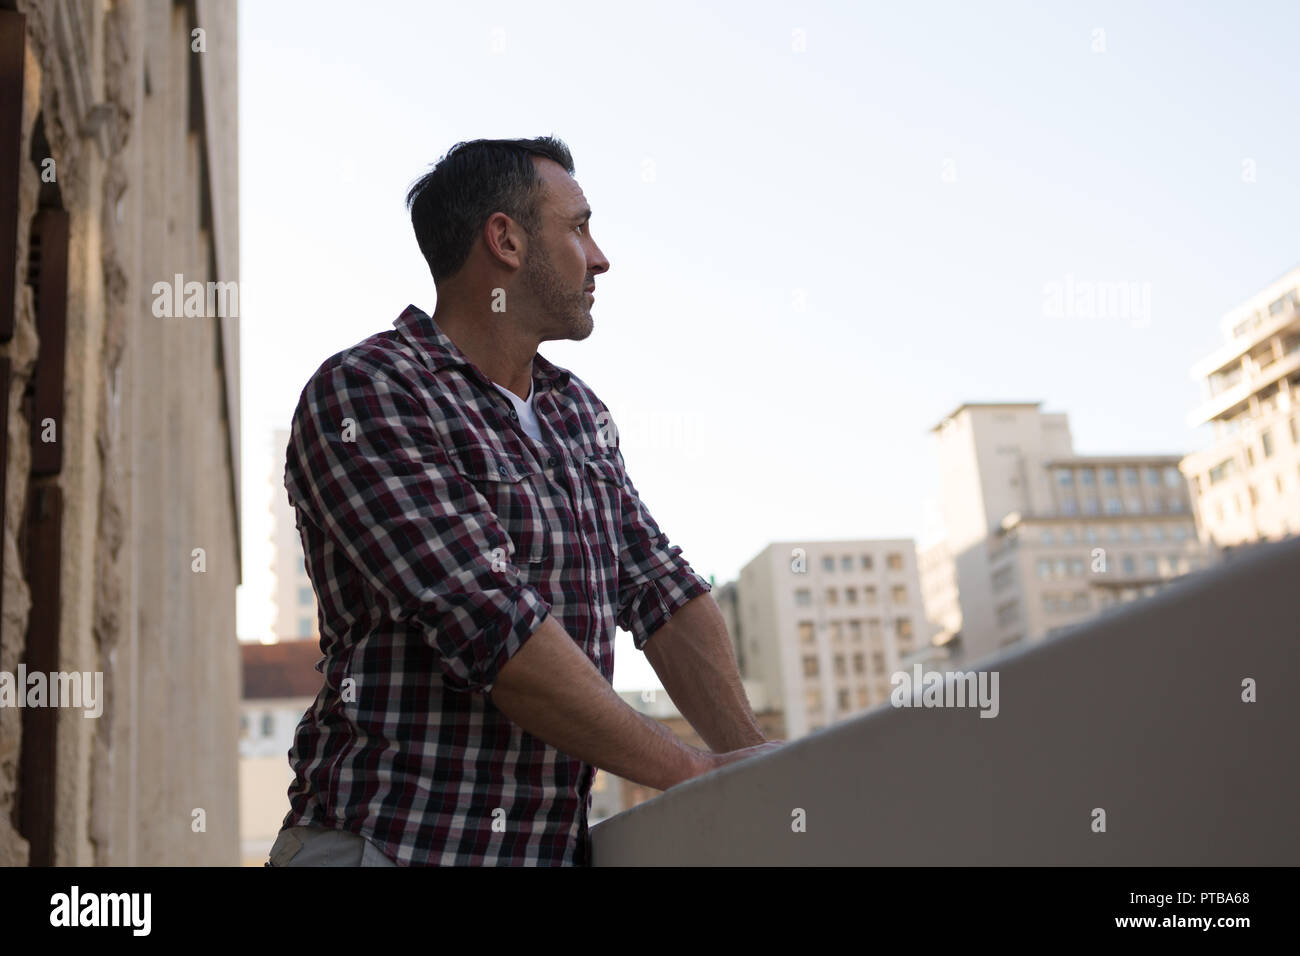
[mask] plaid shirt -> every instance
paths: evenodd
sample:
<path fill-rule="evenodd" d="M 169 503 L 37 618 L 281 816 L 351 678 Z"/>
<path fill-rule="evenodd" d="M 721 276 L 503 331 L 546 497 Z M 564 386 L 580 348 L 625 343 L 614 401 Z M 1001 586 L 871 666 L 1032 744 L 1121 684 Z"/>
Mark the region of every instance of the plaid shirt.
<path fill-rule="evenodd" d="M 289 757 L 295 776 L 284 826 L 312 825 L 353 831 L 375 842 L 400 865 L 587 864 L 587 814 L 595 768 L 556 750 L 510 721 L 487 697 L 502 667 L 551 613 L 607 679 L 612 681 L 615 626 L 631 632 L 638 650 L 686 602 L 710 589 L 655 524 L 627 474 L 607 408 L 581 380 L 536 354 L 533 361 L 534 403 L 545 442 L 537 443 L 522 430 L 513 406 L 422 311 L 410 305 L 394 326 L 328 359 L 308 381 L 294 415 L 285 476 L 319 609 L 324 685 L 299 725 Z"/>

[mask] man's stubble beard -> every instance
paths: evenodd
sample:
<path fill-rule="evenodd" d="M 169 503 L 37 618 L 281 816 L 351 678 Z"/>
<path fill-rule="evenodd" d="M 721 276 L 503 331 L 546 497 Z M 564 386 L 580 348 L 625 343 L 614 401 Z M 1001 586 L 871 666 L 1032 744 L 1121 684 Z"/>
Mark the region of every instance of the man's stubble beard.
<path fill-rule="evenodd" d="M 561 338 L 581 341 L 591 334 L 594 324 L 587 303 L 585 293 L 580 290 L 576 294 L 567 290 L 561 278 L 556 271 L 550 258 L 537 239 L 530 246 L 524 263 L 522 281 L 534 299 L 541 320 L 545 339 Z"/>

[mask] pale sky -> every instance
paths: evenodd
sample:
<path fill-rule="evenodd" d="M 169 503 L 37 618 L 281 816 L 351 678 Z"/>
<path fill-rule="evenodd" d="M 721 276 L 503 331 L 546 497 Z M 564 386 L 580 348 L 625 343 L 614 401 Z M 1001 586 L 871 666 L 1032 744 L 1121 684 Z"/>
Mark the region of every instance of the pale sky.
<path fill-rule="evenodd" d="M 239 603 L 240 638 L 261 639 L 273 621 L 269 507 L 271 429 L 287 426 L 303 384 L 326 357 L 390 325 L 409 302 L 432 312 L 435 292 L 402 202 L 408 184 L 459 140 L 556 135 L 568 144 L 593 215 L 592 234 L 612 264 L 598 280 L 594 333 L 583 342 L 543 342 L 540 353 L 584 379 L 613 410 L 629 472 L 658 523 L 702 575 L 728 580 L 770 541 L 923 536 L 939 479 L 928 429 L 962 401 L 1044 401 L 1046 410 L 1068 412 L 1079 453 L 1188 453 L 1208 440 L 1185 424 L 1201 393 L 1188 368 L 1220 342 L 1220 315 L 1300 261 L 1300 78 L 1294 48 L 1300 17 L 1293 3 L 673 3 L 402 3 L 258 2 L 240 4 L 240 146 L 244 580 Z M 1149 295 L 1149 311 L 1097 317 L 1052 314 L 1050 288 L 1120 282 Z M 628 635 L 619 633 L 616 688 L 660 686 Z"/>

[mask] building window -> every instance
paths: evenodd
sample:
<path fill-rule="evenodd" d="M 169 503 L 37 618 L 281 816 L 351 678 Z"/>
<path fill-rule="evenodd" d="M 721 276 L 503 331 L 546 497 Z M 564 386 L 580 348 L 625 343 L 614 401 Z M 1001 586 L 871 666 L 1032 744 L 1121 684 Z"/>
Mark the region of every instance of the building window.
<path fill-rule="evenodd" d="M 876 586 L 866 586 L 864 589 L 864 603 L 868 605 L 876 605 L 878 598 Z"/>
<path fill-rule="evenodd" d="M 1146 470 L 1147 484 L 1154 486 L 1160 484 L 1160 472 L 1158 468 L 1154 467 L 1148 467 Z"/>
<path fill-rule="evenodd" d="M 798 633 L 800 643 L 806 645 L 815 645 L 815 634 L 813 622 L 809 621 L 800 621 L 798 624 Z"/>
<path fill-rule="evenodd" d="M 845 589 L 846 604 L 858 604 L 858 589 L 855 587 L 849 587 Z"/>
<path fill-rule="evenodd" d="M 856 674 L 865 674 L 865 655 L 862 653 L 855 653 L 853 656 L 853 672 Z"/>
<path fill-rule="evenodd" d="M 1296 444 L 1300 444 L 1300 418 L 1294 416 L 1290 419 L 1289 428 L 1292 442 Z"/>
<path fill-rule="evenodd" d="M 1099 511 L 1099 504 L 1096 498 L 1087 497 L 1084 502 L 1083 510 L 1085 514 L 1097 514 Z"/>
<path fill-rule="evenodd" d="M 240 728 L 241 738 L 247 736 L 249 727 L 249 720 L 247 715 L 241 715 Z"/>
<path fill-rule="evenodd" d="M 263 714 L 261 721 L 261 737 L 268 738 L 273 735 L 274 727 L 274 719 L 272 713 L 268 712 Z"/>
<path fill-rule="evenodd" d="M 1082 486 L 1095 486 L 1095 471 L 1092 469 L 1082 469 L 1079 473 L 1079 481 Z"/>
<path fill-rule="evenodd" d="M 1220 483 L 1233 475 L 1236 471 L 1236 463 L 1235 459 L 1229 458 L 1220 462 L 1209 470 L 1208 474 L 1210 485 L 1213 486 Z"/>
<path fill-rule="evenodd" d="M 1150 536 L 1152 541 L 1161 541 L 1165 539 L 1165 534 L 1163 526 L 1157 524 L 1152 526 L 1150 530 Z"/>
<path fill-rule="evenodd" d="M 847 666 L 845 658 L 841 653 L 834 656 L 833 664 L 834 668 L 834 673 L 836 677 L 843 677 L 847 676 Z"/>
<path fill-rule="evenodd" d="M 818 658 L 815 656 L 804 656 L 802 659 L 803 669 L 803 673 L 806 678 L 816 678 L 819 674 L 819 669 Z"/>
<path fill-rule="evenodd" d="M 298 637 L 310 637 L 313 633 L 313 621 L 309 618 L 304 617 L 299 619 L 298 624 Z"/>
<path fill-rule="evenodd" d="M 805 692 L 805 704 L 808 711 L 812 713 L 820 711 L 821 707 L 821 698 L 820 691 L 815 688 L 808 688 Z"/>
<path fill-rule="evenodd" d="M 892 603 L 901 605 L 907 603 L 907 591 L 905 585 L 894 585 L 891 589 L 891 599 Z"/>
<path fill-rule="evenodd" d="M 825 596 L 825 601 L 827 605 L 834 606 L 838 604 L 838 594 L 836 588 L 827 588 Z"/>
<path fill-rule="evenodd" d="M 1012 600 L 998 606 L 996 613 L 997 621 L 1000 626 L 1008 626 L 1016 623 L 1019 619 L 1019 614 L 1018 601 Z"/>
<path fill-rule="evenodd" d="M 889 553 L 887 556 L 887 568 L 892 571 L 901 571 L 903 568 L 903 556 L 899 553 Z"/>
<path fill-rule="evenodd" d="M 883 651 L 873 651 L 871 657 L 873 670 L 877 675 L 885 673 L 885 661 Z"/>
<path fill-rule="evenodd" d="M 1040 559 L 1037 563 L 1037 577 L 1044 580 L 1052 577 L 1052 565 L 1050 560 L 1046 559 Z"/>
<path fill-rule="evenodd" d="M 1171 466 L 1167 466 L 1164 470 L 1165 485 L 1169 488 L 1178 488 L 1182 482 L 1181 476 L 1177 467 Z"/>
<path fill-rule="evenodd" d="M 826 572 L 835 572 L 835 561 L 833 556 L 824 556 L 822 562 L 823 570 Z"/>
<path fill-rule="evenodd" d="M 1123 536 L 1122 531 L 1122 527 L 1118 525 L 1111 525 L 1108 530 L 1108 537 L 1110 541 L 1115 542 L 1121 541 Z"/>
<path fill-rule="evenodd" d="M 1076 500 L 1072 499 L 1065 499 L 1062 503 L 1062 512 L 1067 515 L 1074 515 L 1078 513 L 1078 506 Z"/>
<path fill-rule="evenodd" d="M 858 707 L 861 709 L 868 707 L 868 695 L 866 687 L 859 687 L 856 691 L 856 696 Z"/>
<path fill-rule="evenodd" d="M 995 592 L 1004 590 L 1013 583 L 1013 565 L 1007 565 L 998 569 L 993 573 L 992 580 L 992 586 Z"/>
<path fill-rule="evenodd" d="M 1136 497 L 1130 497 L 1127 501 L 1127 508 L 1130 513 L 1137 514 L 1143 512 L 1142 502 L 1140 498 Z"/>
<path fill-rule="evenodd" d="M 1135 467 L 1126 467 L 1124 470 L 1124 479 L 1126 484 L 1131 485 L 1139 485 L 1139 469 Z"/>
<path fill-rule="evenodd" d="M 1057 469 L 1057 476 L 1058 484 L 1062 487 L 1072 487 L 1074 483 L 1074 479 L 1073 472 L 1067 469 Z"/>
<path fill-rule="evenodd" d="M 1142 525 L 1135 525 L 1130 528 L 1130 539 L 1132 542 L 1139 543 L 1144 540 L 1144 531 Z"/>
<path fill-rule="evenodd" d="M 1107 497 L 1105 505 L 1107 514 L 1119 514 L 1123 512 L 1122 504 L 1119 498 L 1113 497 Z"/>
<path fill-rule="evenodd" d="M 857 619 L 849 620 L 850 641 L 854 643 L 860 643 L 862 638 L 861 625 L 861 621 Z"/>
<path fill-rule="evenodd" d="M 853 563 L 852 556 L 841 556 L 841 570 L 845 572 L 850 572 L 853 568 Z"/>
<path fill-rule="evenodd" d="M 1071 577 L 1081 577 L 1085 574 L 1084 566 L 1084 562 L 1082 558 L 1071 558 L 1069 561 L 1069 571 Z"/>
<path fill-rule="evenodd" d="M 1076 543 L 1076 534 L 1073 528 L 1065 528 L 1062 532 L 1062 543 L 1065 545 L 1070 545 Z"/>
<path fill-rule="evenodd" d="M 301 605 L 310 605 L 314 600 L 314 595 L 312 589 L 309 587 L 305 587 L 298 590 L 298 603 Z"/>
<path fill-rule="evenodd" d="M 1274 447 L 1270 430 L 1266 430 L 1261 433 L 1261 445 L 1265 458 L 1273 457 Z"/>
<path fill-rule="evenodd" d="M 839 645 L 843 643 L 843 624 L 839 621 L 833 621 L 829 624 L 832 645 Z"/>
<path fill-rule="evenodd" d="M 1098 541 L 1099 537 L 1097 530 L 1093 525 L 1087 525 L 1084 530 L 1085 540 L 1089 543 L 1095 543 Z"/>
<path fill-rule="evenodd" d="M 1143 574 L 1149 576 L 1155 576 L 1157 573 L 1157 560 L 1154 556 L 1148 555 L 1143 557 Z"/>
<path fill-rule="evenodd" d="M 846 712 L 850 710 L 850 695 L 848 689 L 840 689 L 837 693 L 837 700 L 838 706 L 841 712 Z"/>
<path fill-rule="evenodd" d="M 873 556 L 869 554 L 863 554 L 861 557 L 861 569 L 867 571 L 873 570 L 874 563 L 873 560 Z"/>
<path fill-rule="evenodd" d="M 1136 565 L 1135 558 L 1131 555 L 1124 555 L 1121 560 L 1121 566 L 1124 574 L 1129 576 L 1136 575 Z"/>
<path fill-rule="evenodd" d="M 1107 467 L 1102 469 L 1102 483 L 1108 486 L 1113 486 L 1117 484 L 1117 470 L 1113 467 Z"/>
<path fill-rule="evenodd" d="M 800 588 L 795 591 L 795 602 L 796 606 L 807 606 L 811 605 L 811 594 L 809 590 Z"/>
<path fill-rule="evenodd" d="M 868 639 L 874 642 L 878 642 L 881 637 L 882 632 L 881 621 L 879 618 L 871 618 L 867 620 L 868 630 Z"/>
<path fill-rule="evenodd" d="M 1050 545 L 1054 544 L 1054 537 L 1053 532 L 1049 529 L 1042 529 L 1040 536 L 1040 543 L 1044 545 Z"/>
<path fill-rule="evenodd" d="M 896 622 L 896 636 L 901 640 L 908 640 L 913 636 L 913 632 L 911 619 L 906 617 L 899 617 Z"/>

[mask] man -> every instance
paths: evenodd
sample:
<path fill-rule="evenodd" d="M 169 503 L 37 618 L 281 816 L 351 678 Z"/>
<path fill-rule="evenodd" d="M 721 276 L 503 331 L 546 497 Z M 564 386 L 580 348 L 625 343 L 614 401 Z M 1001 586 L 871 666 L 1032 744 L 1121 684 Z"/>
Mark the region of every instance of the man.
<path fill-rule="evenodd" d="M 628 476 L 607 408 L 583 382 L 535 352 L 542 341 L 588 337 L 595 278 L 610 267 L 589 233 L 590 212 L 565 144 L 546 138 L 458 143 L 407 195 L 414 231 L 437 288 L 434 315 L 409 306 L 394 327 L 328 359 L 307 383 L 294 416 L 285 477 L 320 609 L 324 686 L 295 733 L 290 809 L 268 865 L 335 863 L 343 865 L 587 864 L 587 814 L 596 767 L 660 790 L 770 748 L 746 702 L 724 623 L 704 581 L 659 530 Z M 619 625 L 630 631 L 672 698 L 714 753 L 686 746 L 661 724 L 632 710 L 612 689 L 614 634 Z"/>

